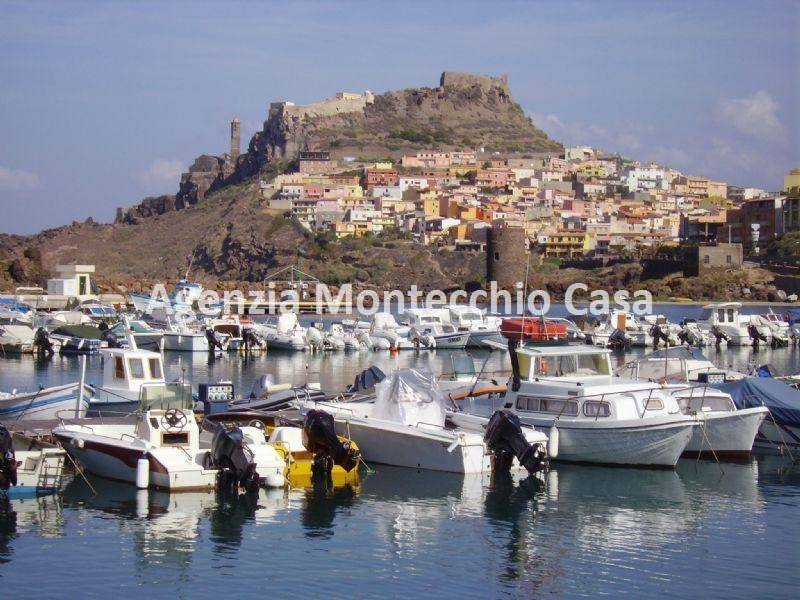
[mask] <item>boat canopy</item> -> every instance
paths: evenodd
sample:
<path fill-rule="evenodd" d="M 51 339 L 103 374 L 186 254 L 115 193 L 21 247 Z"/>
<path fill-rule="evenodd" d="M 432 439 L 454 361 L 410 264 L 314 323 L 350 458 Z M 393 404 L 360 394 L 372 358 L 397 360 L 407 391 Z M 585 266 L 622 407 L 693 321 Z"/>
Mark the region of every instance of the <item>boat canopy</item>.
<path fill-rule="evenodd" d="M 298 325 L 297 315 L 293 312 L 288 312 L 281 314 L 278 318 L 276 330 L 278 334 L 285 335 L 292 334 Z"/>
<path fill-rule="evenodd" d="M 398 369 L 389 377 L 376 385 L 376 396 L 372 414 L 374 418 L 415 426 L 420 424 L 443 427 L 445 420 L 445 401 L 435 377 L 429 371 L 413 369 Z"/>
<path fill-rule="evenodd" d="M 736 406 L 741 409 L 764 406 L 768 408 L 773 417 L 778 424 L 796 427 L 800 426 L 800 392 L 781 381 L 766 377 L 747 377 L 740 380 L 718 384 L 715 387 L 731 395 Z"/>

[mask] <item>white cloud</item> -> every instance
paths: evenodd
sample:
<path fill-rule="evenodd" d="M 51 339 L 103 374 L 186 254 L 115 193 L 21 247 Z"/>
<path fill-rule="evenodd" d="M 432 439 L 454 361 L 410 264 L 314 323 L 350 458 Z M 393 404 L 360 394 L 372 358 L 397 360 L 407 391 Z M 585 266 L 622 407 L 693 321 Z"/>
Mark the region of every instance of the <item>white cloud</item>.
<path fill-rule="evenodd" d="M 6 167 L 0 166 L 0 189 L 4 190 L 17 191 L 32 190 L 40 187 L 40 179 L 37 173 L 21 170 L 11 169 Z"/>
<path fill-rule="evenodd" d="M 719 116 L 723 121 L 731 124 L 737 131 L 751 137 L 766 141 L 782 141 L 785 137 L 785 131 L 778 117 L 779 103 L 775 100 L 766 91 L 760 90 L 748 98 L 725 100 L 719 102 Z"/>
<path fill-rule="evenodd" d="M 182 173 L 186 171 L 185 166 L 178 160 L 158 159 L 153 162 L 149 168 L 137 174 L 137 178 L 142 185 L 148 188 L 164 188 L 168 186 L 176 186 Z"/>

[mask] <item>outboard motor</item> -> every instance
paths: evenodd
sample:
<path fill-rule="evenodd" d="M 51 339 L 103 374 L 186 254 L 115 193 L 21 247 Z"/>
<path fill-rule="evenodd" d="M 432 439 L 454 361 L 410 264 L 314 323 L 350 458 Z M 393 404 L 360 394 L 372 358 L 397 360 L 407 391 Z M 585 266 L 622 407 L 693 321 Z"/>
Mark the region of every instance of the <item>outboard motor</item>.
<path fill-rule="evenodd" d="M 250 328 L 246 328 L 242 330 L 242 334 L 244 349 L 246 353 L 255 348 L 261 349 L 265 347 L 266 343 L 261 337 L 260 335 Z"/>
<path fill-rule="evenodd" d="M 44 328 L 40 327 L 35 331 L 33 343 L 36 350 L 36 354 L 40 357 L 52 357 L 54 353 L 53 345 L 48 333 Z"/>
<path fill-rule="evenodd" d="M 223 489 L 237 490 L 239 486 L 243 487 L 247 490 L 252 491 L 258 488 L 260 478 L 255 465 L 252 452 L 246 447 L 242 430 L 237 427 L 228 429 L 220 425 L 215 431 L 212 442 L 211 459 L 212 466 L 219 469 L 219 487 Z"/>
<path fill-rule="evenodd" d="M 107 346 L 110 348 L 121 348 L 122 345 L 116 334 L 115 334 L 109 329 L 107 328 L 101 331 L 101 339 L 107 342 Z"/>
<path fill-rule="evenodd" d="M 532 445 L 525 439 L 518 416 L 507 409 L 501 409 L 494 413 L 487 424 L 484 439 L 488 447 L 494 454 L 494 471 L 509 472 L 514 456 L 529 473 L 534 474 L 542 470 L 546 462 L 546 454 L 539 444 Z"/>
<path fill-rule="evenodd" d="M 630 341 L 623 330 L 618 328 L 613 331 L 609 337 L 607 344 L 608 347 L 614 350 L 624 350 L 628 349 L 630 345 Z"/>
<path fill-rule="evenodd" d="M 711 328 L 710 332 L 715 339 L 715 343 L 716 347 L 720 346 L 722 341 L 730 341 L 730 336 L 723 331 L 716 325 Z"/>
<path fill-rule="evenodd" d="M 752 341 L 752 346 L 758 350 L 760 342 L 767 342 L 767 338 L 760 332 L 755 324 L 752 323 L 748 325 L 747 331 Z"/>
<path fill-rule="evenodd" d="M 665 347 L 669 348 L 669 337 L 668 333 L 664 331 L 658 323 L 655 323 L 651 328 L 649 332 L 650 335 L 653 339 L 655 349 L 659 348 L 659 343 L 663 340 Z"/>
<path fill-rule="evenodd" d="M 348 472 L 357 466 L 360 459 L 360 452 L 351 446 L 349 442 L 342 442 L 335 434 L 334 419 L 332 415 L 322 410 L 312 409 L 306 415 L 303 427 L 303 443 L 307 450 L 313 454 L 312 477 L 323 477 L 329 481 L 333 465 L 338 465 Z"/>
<path fill-rule="evenodd" d="M 11 433 L 0 423 L 0 490 L 7 490 L 11 486 L 17 486 L 17 463 L 13 447 L 13 442 Z"/>
<path fill-rule="evenodd" d="M 690 345 L 698 345 L 701 341 L 695 333 L 687 327 L 685 327 L 678 332 L 677 337 L 680 343 Z"/>
<path fill-rule="evenodd" d="M 205 333 L 209 346 L 209 351 L 213 352 L 215 349 L 224 350 L 224 348 L 221 337 L 218 334 L 213 328 L 206 328 Z"/>
<path fill-rule="evenodd" d="M 508 338 L 508 348 L 512 369 L 512 391 L 518 391 L 520 387 L 520 370 L 519 361 L 516 352 L 518 345 L 518 341 L 514 339 Z"/>

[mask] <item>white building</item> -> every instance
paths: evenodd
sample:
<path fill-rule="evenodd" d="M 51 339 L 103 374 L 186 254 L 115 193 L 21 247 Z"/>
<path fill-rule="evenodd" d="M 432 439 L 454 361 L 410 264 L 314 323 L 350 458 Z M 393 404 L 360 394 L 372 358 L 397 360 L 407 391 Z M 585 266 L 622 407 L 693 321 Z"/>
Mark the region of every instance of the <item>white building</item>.
<path fill-rule="evenodd" d="M 653 166 L 643 167 L 629 167 L 621 171 L 620 178 L 624 181 L 630 192 L 652 190 L 657 189 L 664 190 L 668 190 L 668 180 L 665 172 L 662 168 Z"/>

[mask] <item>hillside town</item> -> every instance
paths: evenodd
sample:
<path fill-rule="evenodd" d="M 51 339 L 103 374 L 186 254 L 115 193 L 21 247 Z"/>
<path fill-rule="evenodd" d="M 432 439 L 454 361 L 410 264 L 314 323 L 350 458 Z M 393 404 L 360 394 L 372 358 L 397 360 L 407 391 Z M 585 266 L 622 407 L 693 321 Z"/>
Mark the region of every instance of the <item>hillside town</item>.
<path fill-rule="evenodd" d="M 800 228 L 800 169 L 788 172 L 778 192 L 736 186 L 651 163 L 636 162 L 589 147 L 566 147 L 562 153 L 542 153 L 516 158 L 480 151 L 419 151 L 394 162 L 361 163 L 351 156 L 336 160 L 329 151 L 301 151 L 295 172 L 278 175 L 272 182 L 261 181 L 261 194 L 270 209 L 284 211 L 308 229 L 340 238 L 396 231 L 419 242 L 458 249 L 485 249 L 487 228 L 499 225 L 524 229 L 530 247 L 550 259 L 609 258 L 642 254 L 649 249 L 679 246 L 684 243 L 741 245 L 737 256 L 725 258 L 729 265 L 747 255 L 756 255 L 783 233 Z"/>

